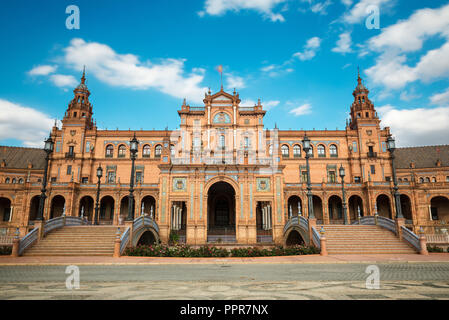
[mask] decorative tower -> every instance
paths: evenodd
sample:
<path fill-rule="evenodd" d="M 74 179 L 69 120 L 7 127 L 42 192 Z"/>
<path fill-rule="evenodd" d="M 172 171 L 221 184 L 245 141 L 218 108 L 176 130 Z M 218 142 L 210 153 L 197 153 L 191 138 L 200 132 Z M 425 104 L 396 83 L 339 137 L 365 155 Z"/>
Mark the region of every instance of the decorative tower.
<path fill-rule="evenodd" d="M 353 90 L 354 101 L 351 106 L 351 116 L 350 129 L 356 129 L 359 124 L 367 122 L 371 123 L 375 120 L 374 122 L 379 123 L 379 120 L 373 104 L 368 97 L 369 91 L 364 85 L 360 76 L 360 74 L 358 71 L 358 77 L 357 81 L 358 83 L 354 91 Z"/>
<path fill-rule="evenodd" d="M 84 68 L 80 84 L 74 89 L 74 97 L 69 104 L 66 112 L 62 121 L 63 125 L 72 124 L 85 125 L 86 129 L 93 129 L 92 113 L 92 106 L 89 100 L 90 93 L 85 83 L 86 79 L 85 74 L 85 70 Z"/>

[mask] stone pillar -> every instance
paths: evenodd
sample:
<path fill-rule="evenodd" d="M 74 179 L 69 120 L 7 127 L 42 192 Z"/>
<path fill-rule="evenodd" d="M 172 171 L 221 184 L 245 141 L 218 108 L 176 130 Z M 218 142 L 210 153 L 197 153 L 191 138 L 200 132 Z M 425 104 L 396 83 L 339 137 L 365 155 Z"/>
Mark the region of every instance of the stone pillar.
<path fill-rule="evenodd" d="M 44 235 L 44 230 L 45 220 L 37 220 L 36 222 L 35 220 L 34 226 L 35 228 L 39 228 L 38 233 L 37 241 L 35 242 L 39 243 L 40 240 L 43 239 Z"/>
<path fill-rule="evenodd" d="M 396 226 L 397 236 L 398 236 L 401 241 L 402 239 L 402 231 L 401 227 L 405 225 L 405 218 L 397 218 L 396 221 Z"/>
<path fill-rule="evenodd" d="M 421 233 L 419 238 L 421 249 L 419 253 L 423 255 L 427 255 L 429 254 L 427 250 L 427 245 L 426 238 L 424 234 L 425 233 Z"/>
<path fill-rule="evenodd" d="M 320 244 L 321 248 L 320 255 L 322 256 L 326 256 L 328 255 L 326 245 L 327 240 L 324 234 L 322 234 L 320 238 Z"/>
<path fill-rule="evenodd" d="M 20 238 L 16 237 L 15 239 L 14 237 L 12 251 L 11 256 L 13 257 L 17 257 L 19 256 L 19 252 Z"/>
<path fill-rule="evenodd" d="M 117 229 L 116 237 L 114 245 L 114 250 L 113 257 L 116 258 L 120 257 L 120 248 L 121 244 L 120 233 L 120 228 Z"/>
<path fill-rule="evenodd" d="M 309 233 L 310 245 L 313 245 L 313 232 L 312 227 L 316 227 L 316 219 L 314 218 L 310 218 L 309 221 Z"/>

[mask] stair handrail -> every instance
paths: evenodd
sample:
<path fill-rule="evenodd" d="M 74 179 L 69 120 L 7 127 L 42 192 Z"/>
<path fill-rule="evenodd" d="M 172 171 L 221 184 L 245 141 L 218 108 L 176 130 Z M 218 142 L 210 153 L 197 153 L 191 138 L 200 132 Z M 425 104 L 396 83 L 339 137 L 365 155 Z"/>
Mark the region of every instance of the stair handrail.
<path fill-rule="evenodd" d="M 378 225 L 391 231 L 397 236 L 397 230 L 395 221 L 385 217 L 379 216 L 377 217 Z"/>
<path fill-rule="evenodd" d="M 319 233 L 314 226 L 313 228 L 312 226 L 312 231 L 313 237 L 312 237 L 314 245 L 318 248 L 321 249 L 321 238 Z"/>
<path fill-rule="evenodd" d="M 136 230 L 140 229 L 143 226 L 148 227 L 152 227 L 159 235 L 159 228 L 156 222 L 149 216 L 140 216 L 135 219 L 134 218 L 133 227 L 133 232 Z"/>
<path fill-rule="evenodd" d="M 308 230 L 309 228 L 309 224 L 308 219 L 302 216 L 292 216 L 287 222 L 284 227 L 284 231 L 283 229 L 284 235 L 290 227 L 296 224 L 303 228 L 304 230 Z"/>
<path fill-rule="evenodd" d="M 32 230 L 20 240 L 18 254 L 21 255 L 24 251 L 26 249 L 30 246 L 35 242 L 37 241 L 39 234 L 39 228 L 35 228 Z"/>
<path fill-rule="evenodd" d="M 375 225 L 375 217 L 373 216 L 365 216 L 360 218 L 360 224 L 358 219 L 351 223 L 353 225 L 359 225 L 357 224 L 364 225 Z"/>
<path fill-rule="evenodd" d="M 417 251 L 421 251 L 421 245 L 420 241 L 419 236 L 404 226 L 401 226 L 401 230 L 403 239 L 405 240 L 413 246 Z"/>
<path fill-rule="evenodd" d="M 84 224 L 84 223 L 83 219 L 79 217 L 65 216 L 59 216 L 61 217 L 54 218 L 49 220 L 45 222 L 44 227 L 44 232 L 43 234 L 44 236 L 51 231 L 55 230 L 56 229 L 61 228 L 67 225 L 71 225 L 71 226 Z"/>
<path fill-rule="evenodd" d="M 121 239 L 120 248 L 120 254 L 122 254 L 126 248 L 130 239 L 130 228 L 129 226 L 121 236 L 120 241 Z"/>

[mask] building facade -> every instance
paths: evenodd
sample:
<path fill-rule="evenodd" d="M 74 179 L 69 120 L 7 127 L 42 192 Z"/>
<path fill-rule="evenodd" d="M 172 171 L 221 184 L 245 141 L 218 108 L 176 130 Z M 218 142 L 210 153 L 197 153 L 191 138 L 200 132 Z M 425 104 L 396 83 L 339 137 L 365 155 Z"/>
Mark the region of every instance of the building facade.
<path fill-rule="evenodd" d="M 173 231 L 188 244 L 202 244 L 219 241 L 243 244 L 270 243 L 294 243 L 297 235 L 283 230 L 290 217 L 308 214 L 306 159 L 302 141 L 306 135 L 310 138 L 312 147 L 309 153 L 310 173 L 313 211 L 318 224 L 341 224 L 345 221 L 343 205 L 347 205 L 346 223 L 350 223 L 362 216 L 377 214 L 394 219 L 396 215 L 393 193 L 392 157 L 386 146 L 390 128 L 380 128 L 381 121 L 359 75 L 350 110 L 351 119 L 343 130 L 269 130 L 264 127 L 265 111 L 260 101 L 254 106 L 241 106 L 238 92 L 228 93 L 222 89 L 216 93 L 206 92 L 203 106 L 190 106 L 184 101 L 178 113 L 180 125 L 178 130 L 99 130 L 92 117 L 93 109 L 89 99 L 90 95 L 84 74 L 65 113 L 61 128 L 54 126 L 50 135 L 55 144 L 49 160 L 47 195 L 44 208 L 44 220 L 64 215 L 84 217 L 89 223 L 98 220 L 100 224 L 123 225 L 128 218 L 131 177 L 130 140 L 135 136 L 139 142 L 133 177 L 134 218 L 144 214 L 152 217 L 159 227 L 159 233 L 150 235 L 151 241 L 157 238 L 166 243 Z M 415 231 L 422 225 L 427 233 L 445 232 L 449 222 L 449 146 L 398 148 L 394 153 L 402 211 L 406 226 Z M 46 153 L 41 149 L 0 147 L 0 229 L 3 235 L 12 235 L 18 227 L 22 236 L 32 229 L 38 213 Z M 98 218 L 95 214 L 98 180 L 96 172 L 100 165 L 103 170 L 98 201 Z M 339 167 L 344 167 L 344 200 Z"/>

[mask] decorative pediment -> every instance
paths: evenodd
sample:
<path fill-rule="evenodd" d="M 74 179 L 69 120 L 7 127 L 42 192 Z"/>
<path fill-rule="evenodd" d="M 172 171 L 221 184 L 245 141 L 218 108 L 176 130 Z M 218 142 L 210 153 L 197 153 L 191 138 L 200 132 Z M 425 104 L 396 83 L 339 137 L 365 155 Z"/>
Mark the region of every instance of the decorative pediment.
<path fill-rule="evenodd" d="M 225 101 L 228 102 L 232 102 L 232 99 L 222 94 L 217 97 L 213 98 L 213 103 L 217 102 L 221 102 Z"/>

